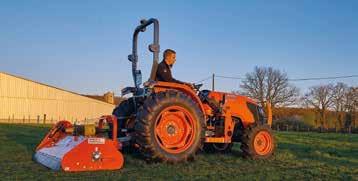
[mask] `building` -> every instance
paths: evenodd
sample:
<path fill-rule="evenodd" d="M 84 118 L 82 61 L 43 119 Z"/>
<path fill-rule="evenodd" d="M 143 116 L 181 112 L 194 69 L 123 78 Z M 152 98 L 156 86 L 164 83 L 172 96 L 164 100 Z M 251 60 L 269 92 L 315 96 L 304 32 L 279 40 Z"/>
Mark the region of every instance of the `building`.
<path fill-rule="evenodd" d="M 69 91 L 30 80 L 5 73 L 0 72 L 0 122 L 21 123 L 53 123 L 59 120 L 79 121 L 88 119 L 97 118 L 103 115 L 111 114 L 115 106 L 115 105 L 91 98 Z"/>
<path fill-rule="evenodd" d="M 114 96 L 114 93 L 112 92 L 109 92 L 105 93 L 105 94 L 101 96 L 102 95 L 88 95 L 82 94 L 82 95 L 90 98 L 99 100 L 105 102 L 112 104 L 118 105 L 118 104 L 124 100 L 124 98 L 122 97 Z"/>

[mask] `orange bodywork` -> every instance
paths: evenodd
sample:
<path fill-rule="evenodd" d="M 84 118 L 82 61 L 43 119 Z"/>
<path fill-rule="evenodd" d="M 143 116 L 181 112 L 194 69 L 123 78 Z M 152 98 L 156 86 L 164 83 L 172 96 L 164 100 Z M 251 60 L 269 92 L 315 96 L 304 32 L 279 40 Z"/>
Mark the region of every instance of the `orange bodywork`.
<path fill-rule="evenodd" d="M 231 116 L 236 117 L 241 119 L 244 127 L 246 127 L 251 124 L 255 122 L 255 119 L 248 107 L 247 104 L 249 102 L 256 105 L 256 102 L 249 98 L 244 96 L 234 94 L 212 91 L 209 95 L 210 98 L 212 98 L 218 102 L 222 101 L 225 94 L 225 104 L 223 105 L 224 111 L 225 112 L 229 111 L 231 112 Z"/>
<path fill-rule="evenodd" d="M 266 103 L 266 107 L 267 121 L 269 126 L 272 126 L 272 118 L 273 120 L 272 113 L 272 106 L 270 101 L 267 101 Z"/>
<path fill-rule="evenodd" d="M 153 87 L 154 85 L 153 89 L 155 93 L 156 93 L 169 90 L 171 89 L 173 90 L 177 90 L 182 92 L 188 95 L 197 103 L 202 111 L 204 111 L 204 108 L 202 103 L 200 99 L 194 90 L 190 87 L 186 85 L 182 84 L 173 83 L 169 82 L 163 82 L 159 81 L 152 85 Z"/>
<path fill-rule="evenodd" d="M 65 121 L 60 121 L 54 125 L 50 131 L 40 143 L 36 148 L 36 152 L 37 151 L 42 148 L 54 146 L 55 143 L 64 138 L 67 134 L 60 130 L 65 130 L 69 128 L 71 128 L 74 126 L 68 121 L 63 120 Z"/>
<path fill-rule="evenodd" d="M 239 95 L 227 93 L 211 91 L 208 97 L 213 99 L 218 103 L 223 101 L 225 94 L 225 102 L 221 105 L 223 109 L 223 115 L 220 116 L 224 118 L 224 135 L 219 137 L 206 137 L 205 142 L 210 143 L 231 143 L 231 140 L 235 126 L 235 122 L 233 119 L 233 117 L 239 118 L 242 122 L 244 128 L 255 122 L 255 117 L 249 109 L 247 104 L 248 102 L 252 104 L 257 105 L 255 101 L 247 97 Z M 213 115 L 213 111 L 211 107 L 207 104 L 202 102 L 196 92 L 190 87 L 186 85 L 168 82 L 161 82 L 159 81 L 152 84 L 154 92 L 156 93 L 169 90 L 171 89 L 180 91 L 188 95 L 197 103 L 204 114 L 206 118 Z M 211 125 L 207 125 L 207 130 L 212 130 L 215 128 Z"/>
<path fill-rule="evenodd" d="M 235 126 L 235 122 L 232 118 L 234 117 L 239 118 L 242 122 L 243 126 L 246 127 L 251 124 L 255 122 L 255 119 L 248 107 L 247 104 L 249 102 L 256 105 L 254 101 L 244 96 L 234 94 L 219 92 L 212 91 L 208 96 L 213 99 L 217 102 L 223 102 L 223 99 L 225 99 L 224 103 L 222 103 L 223 110 L 224 126 L 224 136 L 220 137 L 207 137 L 205 142 L 210 143 L 232 143 L 232 137 L 234 130 Z M 208 113 L 212 112 L 210 106 L 204 104 L 204 108 L 205 108 L 204 112 Z"/>
<path fill-rule="evenodd" d="M 206 137 L 205 142 L 208 143 L 231 143 L 232 141 L 232 137 L 235 126 L 235 122 L 233 120 L 231 116 L 231 114 L 229 110 L 226 110 L 224 118 L 224 136 L 216 137 Z"/>
<path fill-rule="evenodd" d="M 75 147 L 67 153 L 63 158 L 61 165 L 64 171 L 76 172 L 81 171 L 86 171 L 107 170 L 115 170 L 119 169 L 123 167 L 124 160 L 123 155 L 119 153 L 114 141 L 103 138 L 88 138 L 80 144 Z M 94 158 L 98 155 L 98 159 Z"/>

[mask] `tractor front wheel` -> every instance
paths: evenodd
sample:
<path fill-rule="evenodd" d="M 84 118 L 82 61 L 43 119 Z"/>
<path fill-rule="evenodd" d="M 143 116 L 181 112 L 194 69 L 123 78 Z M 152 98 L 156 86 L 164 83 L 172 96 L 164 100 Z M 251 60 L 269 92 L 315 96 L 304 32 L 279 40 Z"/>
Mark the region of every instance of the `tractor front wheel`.
<path fill-rule="evenodd" d="M 175 163 L 192 159 L 202 144 L 205 137 L 205 126 L 204 115 L 192 98 L 185 94 L 177 91 L 171 90 L 154 94 L 146 100 L 141 108 L 139 109 L 135 126 L 136 138 L 135 136 L 136 141 L 140 147 L 140 150 L 146 158 L 151 160 Z"/>
<path fill-rule="evenodd" d="M 266 159 L 272 156 L 276 147 L 275 140 L 270 127 L 267 125 L 252 125 L 245 129 L 241 139 L 242 143 L 241 144 L 241 148 L 245 157 L 255 159 Z"/>

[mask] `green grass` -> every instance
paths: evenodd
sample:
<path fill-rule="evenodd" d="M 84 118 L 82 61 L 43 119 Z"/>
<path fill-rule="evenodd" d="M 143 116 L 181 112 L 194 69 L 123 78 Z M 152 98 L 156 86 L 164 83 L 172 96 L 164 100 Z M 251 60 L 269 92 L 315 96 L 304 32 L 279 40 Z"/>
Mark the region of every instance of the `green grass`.
<path fill-rule="evenodd" d="M 122 170 L 114 171 L 106 171 L 74 173 L 57 172 L 49 170 L 33 162 L 32 157 L 35 147 L 50 128 L 45 126 L 40 127 L 32 125 L 14 125 L 0 124 L 0 180 L 20 180 L 47 180 L 51 177 L 52 179 L 59 180 L 77 179 L 84 180 L 111 180 L 115 179 L 132 180 L 144 179 L 173 180 L 293 180 L 358 180 L 358 135 L 337 134 L 329 133 L 307 133 L 279 132 L 275 133 L 278 144 L 278 148 L 273 158 L 269 160 L 261 161 L 256 161 L 243 159 L 239 147 L 239 143 L 235 145 L 233 153 L 224 155 L 216 154 L 199 154 L 194 162 L 185 163 L 176 165 L 164 164 L 158 163 L 154 164 L 147 163 L 134 154 L 125 154 L 125 165 Z"/>

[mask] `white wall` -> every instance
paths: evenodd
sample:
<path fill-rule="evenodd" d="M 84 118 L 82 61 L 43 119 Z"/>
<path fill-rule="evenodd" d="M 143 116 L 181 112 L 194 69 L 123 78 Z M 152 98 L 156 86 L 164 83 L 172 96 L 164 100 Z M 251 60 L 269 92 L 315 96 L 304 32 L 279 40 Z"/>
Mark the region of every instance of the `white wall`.
<path fill-rule="evenodd" d="M 42 122 L 45 113 L 47 122 L 61 120 L 65 119 L 70 121 L 81 120 L 100 117 L 102 115 L 111 114 L 114 107 L 114 105 L 86 97 L 67 91 L 28 80 L 3 73 L 0 73 L 0 122 L 6 122 L 14 120 L 14 122 L 37 122 L 37 117 L 39 116 Z"/>

